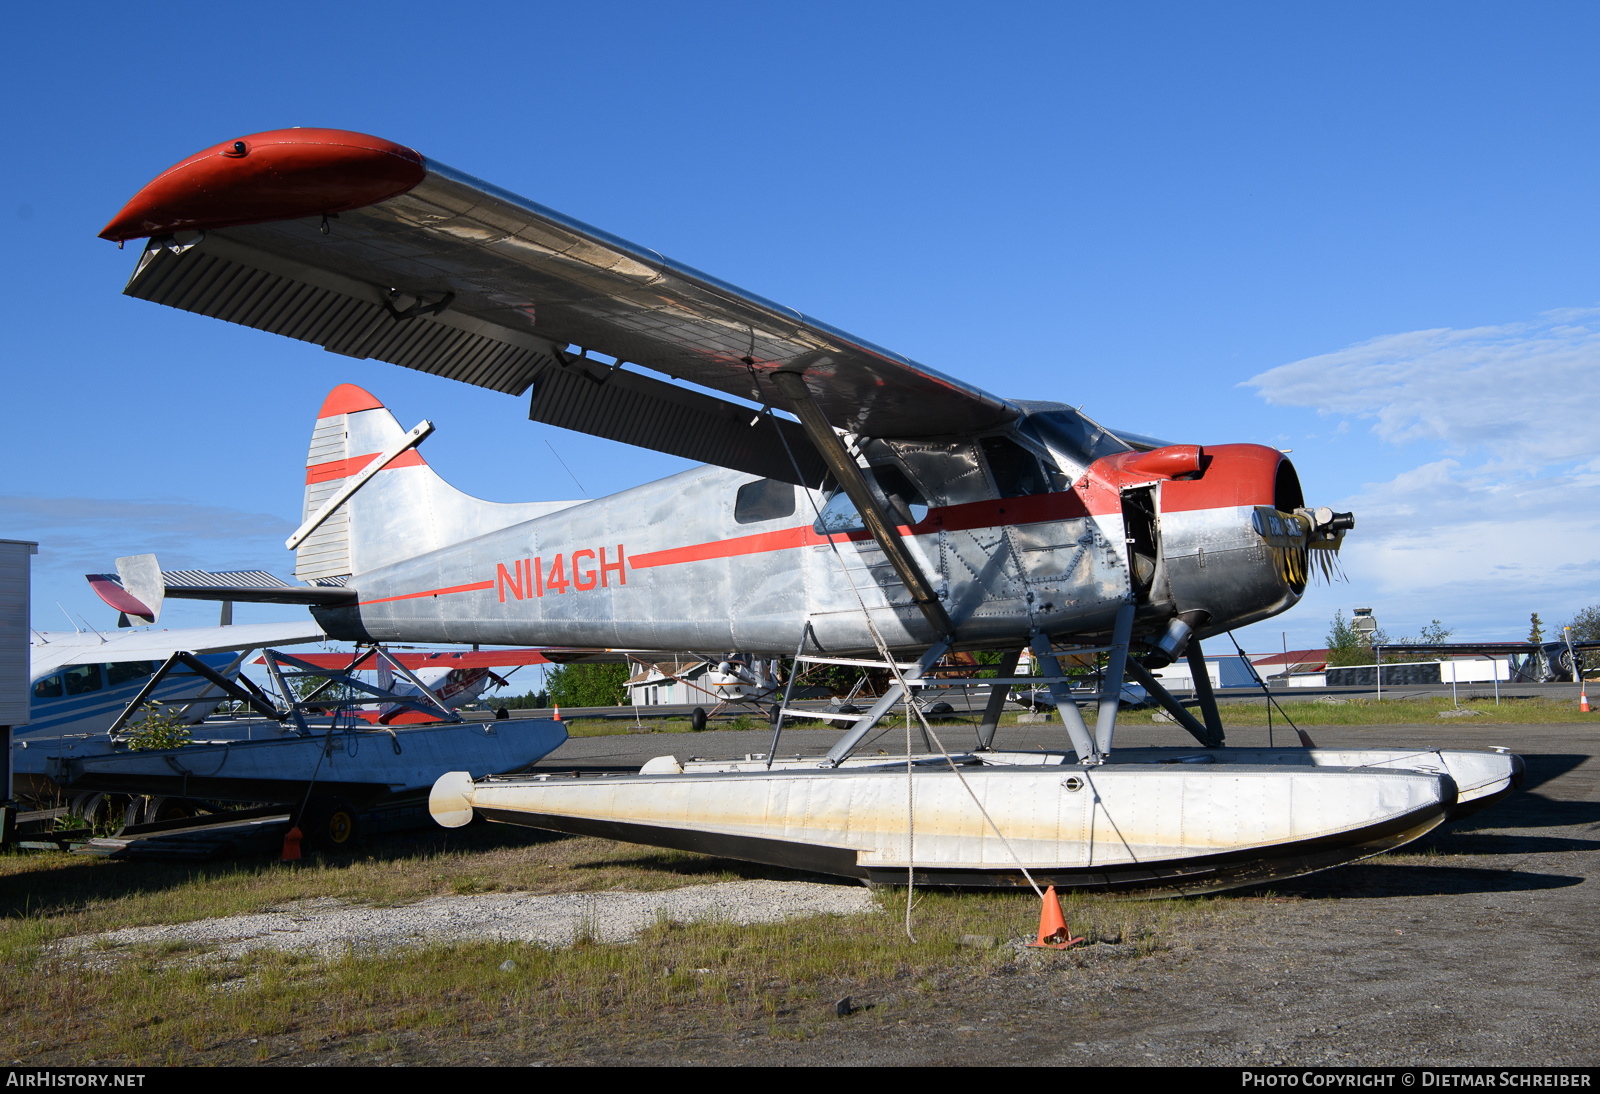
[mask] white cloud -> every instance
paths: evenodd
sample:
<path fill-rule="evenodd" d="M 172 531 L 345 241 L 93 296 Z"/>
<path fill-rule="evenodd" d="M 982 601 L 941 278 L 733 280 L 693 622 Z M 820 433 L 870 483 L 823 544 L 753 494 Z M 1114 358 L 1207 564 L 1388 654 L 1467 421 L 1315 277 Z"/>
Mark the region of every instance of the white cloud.
<path fill-rule="evenodd" d="M 0 524 L 5 538 L 38 541 L 40 553 L 32 559 L 33 619 L 36 627 L 60 628 L 64 621 L 56 602 L 100 625 L 115 619 L 91 591 L 83 575 L 114 570 L 116 556 L 154 552 L 163 568 L 264 569 L 287 577 L 293 569 L 293 556 L 282 544 L 296 525 L 283 518 L 225 507 L 170 500 L 70 498 L 0 495 Z M 181 624 L 215 623 L 215 607 L 174 603 L 162 619 Z M 252 607 L 251 622 L 268 615 Z M 298 608 L 289 618 L 304 617 Z"/>
<path fill-rule="evenodd" d="M 1463 629 L 1459 637 L 1520 637 L 1529 611 L 1538 609 L 1548 620 L 1569 617 L 1577 608 L 1600 600 L 1600 447 L 1595 438 L 1600 414 L 1600 308 L 1547 312 L 1535 322 L 1462 330 L 1442 329 L 1387 335 L 1338 351 L 1279 366 L 1246 381 L 1268 402 L 1342 416 L 1336 435 L 1346 433 L 1349 418 L 1370 422 L 1373 435 L 1422 461 L 1383 480 L 1356 485 L 1335 507 L 1354 510 L 1358 527 L 1346 544 L 1342 561 L 1351 581 L 1337 600 L 1373 602 L 1392 634 L 1438 617 Z"/>
<path fill-rule="evenodd" d="M 1569 309 L 1546 313 L 1534 322 L 1463 330 L 1441 329 L 1386 335 L 1342 350 L 1275 367 L 1244 382 L 1272 404 L 1304 407 L 1373 421 L 1372 431 L 1384 441 L 1398 444 L 1418 440 L 1440 441 L 1451 454 L 1485 453 L 1513 468 L 1524 468 L 1596 458 L 1595 423 L 1600 416 L 1600 309 Z"/>

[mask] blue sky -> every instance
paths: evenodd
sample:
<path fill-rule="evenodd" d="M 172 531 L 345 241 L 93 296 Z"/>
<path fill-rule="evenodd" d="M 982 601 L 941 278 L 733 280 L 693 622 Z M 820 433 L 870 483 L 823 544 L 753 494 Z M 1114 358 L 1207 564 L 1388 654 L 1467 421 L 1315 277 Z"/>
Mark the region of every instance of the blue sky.
<path fill-rule="evenodd" d="M 1462 638 L 1522 637 L 1532 610 L 1553 623 L 1600 599 L 1600 453 L 1592 439 L 1600 401 L 1600 132 L 1594 5 L 967 5 L 897 4 L 281 5 L 264 9 L 153 4 L 21 7 L 10 14 L 0 73 L 10 123 L 0 148 L 8 398 L 0 537 L 37 539 L 34 625 L 64 626 L 56 603 L 102 627 L 112 620 L 80 578 L 122 554 L 155 549 L 165 566 L 292 568 L 281 542 L 298 520 L 306 443 L 320 398 L 339 381 L 368 386 L 406 423 L 434 419 L 427 459 L 455 485 L 500 502 L 573 496 L 551 446 L 597 496 L 678 470 L 677 460 L 526 422 L 524 402 L 121 297 L 136 255 L 95 238 L 100 227 L 158 170 L 219 140 L 286 125 L 323 125 L 377 133 L 1003 395 L 1070 401 L 1110 425 L 1188 442 L 1255 441 L 1292 449 L 1310 502 L 1357 512 L 1343 560 L 1352 582 L 1314 590 L 1299 608 L 1241 635 L 1251 649 L 1319 644 L 1334 609 L 1369 604 L 1397 638 L 1439 617 Z M 166 623 L 210 623 L 212 607 L 171 605 Z M 284 609 L 240 608 L 240 620 L 284 618 Z"/>

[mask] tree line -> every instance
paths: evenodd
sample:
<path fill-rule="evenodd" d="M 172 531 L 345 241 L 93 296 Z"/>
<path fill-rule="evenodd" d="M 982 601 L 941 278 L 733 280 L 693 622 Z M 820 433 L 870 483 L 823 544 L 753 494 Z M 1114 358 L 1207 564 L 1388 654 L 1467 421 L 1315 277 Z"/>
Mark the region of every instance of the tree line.
<path fill-rule="evenodd" d="M 1328 666 L 1371 665 L 1374 656 L 1372 646 L 1392 644 L 1435 645 L 1446 643 L 1454 632 L 1454 628 L 1446 628 L 1437 618 L 1422 629 L 1420 635 L 1392 639 L 1381 629 L 1372 632 L 1370 636 L 1356 629 L 1353 620 L 1346 620 L 1341 610 L 1336 610 L 1327 636 Z M 1569 621 L 1547 637 L 1543 621 L 1537 611 L 1531 614 L 1528 642 L 1561 641 L 1569 631 L 1573 641 L 1600 640 L 1600 605 L 1593 605 L 1579 610 Z M 1384 654 L 1385 661 L 1401 662 L 1426 660 L 1425 654 Z"/>

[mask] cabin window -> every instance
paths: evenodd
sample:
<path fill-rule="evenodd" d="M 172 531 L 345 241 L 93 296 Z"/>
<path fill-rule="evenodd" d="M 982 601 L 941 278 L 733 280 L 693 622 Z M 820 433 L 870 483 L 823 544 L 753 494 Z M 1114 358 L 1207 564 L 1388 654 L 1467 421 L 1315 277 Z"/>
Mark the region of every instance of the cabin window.
<path fill-rule="evenodd" d="M 1008 498 L 1047 493 L 1051 490 L 1049 481 L 1045 476 L 1038 457 L 1006 436 L 983 438 L 981 443 L 1000 498 Z"/>
<path fill-rule="evenodd" d="M 100 690 L 102 686 L 100 668 L 98 664 L 73 666 L 64 670 L 62 674 L 66 695 L 71 696 L 86 694 Z"/>
<path fill-rule="evenodd" d="M 117 687 L 128 682 L 149 678 L 156 670 L 155 663 L 150 661 L 109 663 L 104 666 L 109 687 Z"/>
<path fill-rule="evenodd" d="M 32 696 L 36 699 L 50 699 L 63 697 L 64 692 L 60 675 L 53 675 L 38 681 L 33 685 Z"/>
<path fill-rule="evenodd" d="M 796 507 L 794 487 L 789 483 L 771 479 L 762 479 L 742 485 L 737 492 L 734 518 L 737 523 L 744 524 L 771 520 L 793 516 Z"/>
<path fill-rule="evenodd" d="M 900 469 L 892 465 L 881 465 L 864 470 L 863 474 L 875 479 L 889 504 L 889 517 L 900 524 L 917 525 L 926 517 L 929 507 L 921 494 Z M 814 525 L 814 530 L 819 534 L 851 532 L 861 530 L 866 526 L 854 504 L 842 488 L 836 487 Z"/>

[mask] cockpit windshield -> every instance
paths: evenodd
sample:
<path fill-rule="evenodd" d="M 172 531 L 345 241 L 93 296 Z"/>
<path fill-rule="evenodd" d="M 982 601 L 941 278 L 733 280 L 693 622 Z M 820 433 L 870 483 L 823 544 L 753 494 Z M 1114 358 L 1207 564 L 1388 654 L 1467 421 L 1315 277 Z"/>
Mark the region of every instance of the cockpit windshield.
<path fill-rule="evenodd" d="M 1061 404 L 1034 402 L 1018 402 L 1026 413 L 1019 424 L 1023 431 L 1047 446 L 1054 453 L 1085 468 L 1105 456 L 1133 449 L 1106 429 L 1072 408 Z"/>

